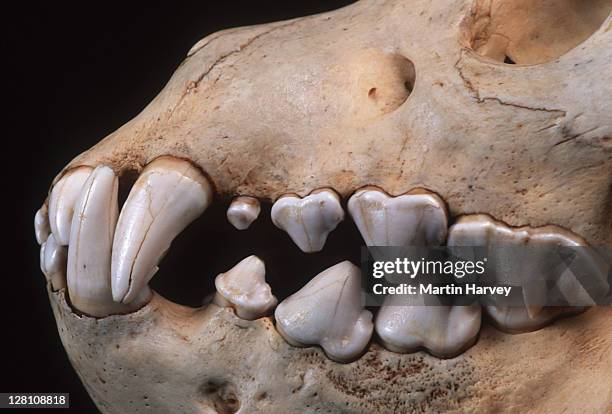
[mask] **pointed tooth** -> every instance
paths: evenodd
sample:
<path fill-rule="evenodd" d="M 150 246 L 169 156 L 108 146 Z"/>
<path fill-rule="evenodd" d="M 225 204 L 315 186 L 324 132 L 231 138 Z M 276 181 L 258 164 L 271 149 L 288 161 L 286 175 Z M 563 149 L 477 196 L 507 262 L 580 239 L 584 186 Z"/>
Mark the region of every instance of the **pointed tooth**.
<path fill-rule="evenodd" d="M 240 318 L 250 320 L 255 320 L 268 314 L 269 312 L 277 303 L 276 297 L 272 294 L 270 286 L 265 281 L 265 266 L 262 260 L 255 256 L 249 256 L 240 262 L 230 270 L 217 276 L 215 280 L 216 292 L 214 299 L 214 303 L 223 307 L 231 307 L 235 309 L 236 313 Z"/>
<path fill-rule="evenodd" d="M 56 240 L 60 245 L 67 246 L 69 243 L 73 213 L 76 201 L 80 194 L 84 184 L 87 179 L 92 172 L 92 168 L 83 166 L 67 172 L 54 186 L 51 192 L 48 209 L 50 226 L 52 232 L 55 236 Z"/>
<path fill-rule="evenodd" d="M 354 360 L 364 352 L 370 340 L 373 331 L 372 314 L 362 307 L 360 270 L 347 260 L 327 269 L 315 277 L 299 291 L 279 304 L 275 312 L 276 325 L 279 332 L 291 345 L 298 346 L 320 345 L 331 359 L 342 362 Z"/>
<path fill-rule="evenodd" d="M 279 228 L 286 231 L 298 247 L 306 253 L 316 252 L 322 250 L 329 234 L 344 218 L 344 212 L 340 204 L 340 200 L 336 193 L 330 190 L 321 190 L 312 193 L 304 198 L 300 198 L 296 196 L 285 196 L 281 198 L 273 205 L 271 213 L 273 223 Z"/>
<path fill-rule="evenodd" d="M 112 287 L 114 301 L 127 303 L 131 302 L 147 284 L 156 271 L 159 262 L 164 252 L 168 250 L 173 239 L 189 224 L 203 213 L 212 200 L 212 190 L 208 181 L 199 170 L 187 161 L 163 156 L 150 163 L 143 171 L 131 190 L 118 221 L 113 244 L 112 261 Z"/>
<path fill-rule="evenodd" d="M 473 306 L 431 305 L 427 306 L 423 305 L 423 297 L 414 297 L 406 295 L 393 295 L 386 298 L 376 317 L 375 329 L 385 348 L 398 353 L 408 353 L 415 352 L 422 348 L 426 349 L 433 355 L 444 358 L 457 356 L 473 345 L 480 329 L 481 321 L 481 306 Z"/>
<path fill-rule="evenodd" d="M 44 252 L 44 259 L 42 256 L 40 260 L 44 260 L 44 271 L 45 275 L 50 282 L 54 291 L 57 291 L 66 287 L 67 250 L 66 246 L 62 246 L 57 243 L 53 234 L 51 234 L 45 243 Z"/>
<path fill-rule="evenodd" d="M 99 166 L 91 174 L 84 185 L 82 191 L 75 204 L 71 230 L 67 269 L 67 282 L 70 300 L 75 308 L 86 314 L 97 317 L 102 317 L 117 313 L 125 313 L 138 308 L 148 299 L 149 292 L 141 297 L 142 301 L 131 307 L 116 303 L 112 299 L 110 279 L 110 264 L 112 240 L 118 213 L 117 195 L 118 191 L 118 180 L 113 171 L 105 166 Z"/>
<path fill-rule="evenodd" d="M 234 199 L 227 211 L 227 217 L 230 223 L 238 230 L 245 230 L 256 220 L 260 212 L 260 204 L 258 200 L 252 197 L 241 196 Z"/>
<path fill-rule="evenodd" d="M 369 246 L 418 246 L 429 245 L 436 246 L 444 243 L 447 233 L 448 214 L 444 202 L 436 194 L 421 190 L 415 190 L 403 195 L 392 197 L 378 189 L 367 188 L 358 191 L 351 197 L 348 203 L 348 209 L 365 242 Z"/>
<path fill-rule="evenodd" d="M 39 245 L 42 245 L 47 239 L 51 231 L 49 221 L 48 210 L 46 205 L 44 205 L 36 212 L 34 220 L 35 236 L 37 241 Z"/>

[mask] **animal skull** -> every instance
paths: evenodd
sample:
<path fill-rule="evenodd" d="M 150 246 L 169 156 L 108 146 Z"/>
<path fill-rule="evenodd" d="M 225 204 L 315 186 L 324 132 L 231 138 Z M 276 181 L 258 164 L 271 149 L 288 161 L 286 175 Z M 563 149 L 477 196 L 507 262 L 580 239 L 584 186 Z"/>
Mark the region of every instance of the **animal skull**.
<path fill-rule="evenodd" d="M 105 413 L 410 412 L 485 412 L 507 410 L 519 412 L 612 412 L 612 322 L 610 309 L 598 308 L 527 334 L 511 335 L 480 322 L 480 310 L 425 316 L 425 335 L 437 335 L 445 322 L 448 336 L 455 333 L 452 321 L 470 315 L 466 339 L 435 352 L 394 353 L 385 349 L 378 337 L 367 343 L 379 322 L 355 300 L 354 270 L 348 262 L 336 265 L 277 307 L 276 324 L 265 314 L 275 303 L 260 260 L 252 257 L 217 278 L 220 291 L 213 302 L 196 309 L 172 303 L 146 287 L 173 238 L 212 203 L 235 198 L 227 217 L 244 229 L 258 217 L 261 202 L 281 202 L 272 217 L 306 252 L 319 249 L 337 226 L 347 226 L 346 205 L 354 192 L 394 207 L 383 213 L 360 209 L 357 198 L 347 204 L 366 239 L 381 232 L 367 230 L 368 223 L 392 222 L 413 233 L 420 224 L 435 231 L 435 237 L 415 237 L 420 240 L 446 238 L 447 220 L 484 212 L 500 225 L 540 227 L 580 243 L 603 244 L 612 242 L 612 32 L 611 1 L 531 0 L 364 0 L 334 12 L 277 23 L 222 31 L 197 42 L 165 88 L 140 115 L 70 162 L 54 181 L 50 195 L 35 220 L 37 238 L 42 245 L 41 261 L 60 335 L 72 363 L 99 409 Z M 139 175 L 120 213 L 118 205 L 118 184 Z M 424 223 L 413 213 L 426 204 L 436 209 Z M 316 313 L 335 300 L 342 311 L 329 316 Z M 321 290 L 326 296 L 308 303 Z"/>

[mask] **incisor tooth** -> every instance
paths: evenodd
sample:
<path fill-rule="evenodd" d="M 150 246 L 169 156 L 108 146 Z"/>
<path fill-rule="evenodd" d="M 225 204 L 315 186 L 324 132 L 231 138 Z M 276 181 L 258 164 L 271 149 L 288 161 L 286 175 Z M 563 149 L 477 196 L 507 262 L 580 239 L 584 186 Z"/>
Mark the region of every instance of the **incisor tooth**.
<path fill-rule="evenodd" d="M 279 304 L 275 312 L 276 325 L 279 332 L 291 345 L 298 346 L 320 345 L 331 359 L 342 362 L 350 361 L 360 356 L 368 345 L 373 329 L 372 314 L 363 308 L 360 285 L 360 270 L 350 262 L 345 261 L 327 269 L 312 279 L 300 290 Z"/>
<path fill-rule="evenodd" d="M 39 245 L 42 245 L 47 239 L 51 231 L 49 222 L 47 205 L 44 205 L 36 212 L 34 220 L 35 236 L 37 241 Z"/>
<path fill-rule="evenodd" d="M 75 308 L 86 314 L 97 317 L 103 317 L 112 314 L 125 313 L 136 309 L 149 299 L 150 292 L 142 292 L 142 296 L 130 307 L 113 301 L 111 291 L 111 249 L 118 211 L 117 195 L 118 191 L 118 180 L 111 168 L 104 166 L 99 166 L 91 174 L 84 185 L 81 194 L 77 200 L 75 205 L 70 238 L 71 242 L 68 250 L 67 281 L 70 300 Z"/>
<path fill-rule="evenodd" d="M 67 172 L 54 186 L 51 192 L 48 209 L 50 226 L 52 232 L 55 236 L 56 240 L 60 245 L 67 246 L 69 242 L 71 230 L 71 225 L 75 204 L 87 179 L 92 172 L 92 168 L 83 166 Z"/>
<path fill-rule="evenodd" d="M 41 248 L 41 263 L 44 263 L 43 270 L 48 281 L 50 281 L 53 289 L 55 291 L 62 289 L 66 287 L 67 248 L 59 245 L 55 239 L 54 235 L 51 234 Z"/>
<path fill-rule="evenodd" d="M 127 303 L 131 302 L 147 284 L 157 270 L 157 265 L 175 237 L 189 224 L 203 213 L 212 200 L 212 191 L 208 181 L 199 170 L 187 161 L 166 157 L 161 157 L 150 163 L 143 171 L 131 190 L 119 218 L 113 244 L 112 259 L 112 292 L 115 301 Z"/>
<path fill-rule="evenodd" d="M 227 217 L 230 223 L 238 230 L 245 230 L 256 220 L 260 212 L 260 204 L 258 200 L 252 197 L 240 196 L 233 200 L 227 211 Z"/>
<path fill-rule="evenodd" d="M 298 247 L 303 251 L 308 253 L 320 251 L 324 246 L 328 236 L 344 218 L 344 212 L 340 204 L 340 200 L 336 193 L 330 190 L 319 190 L 303 198 L 295 196 L 284 196 L 274 203 L 271 213 L 273 223 L 279 228 L 286 231 Z"/>
<path fill-rule="evenodd" d="M 217 276 L 215 280 L 216 292 L 213 302 L 219 306 L 234 308 L 238 316 L 243 319 L 254 320 L 266 315 L 277 303 L 276 297 L 272 294 L 270 286 L 265 281 L 265 266 L 262 260 L 255 256 L 249 256 L 240 262 L 230 270 Z"/>
<path fill-rule="evenodd" d="M 415 190 L 403 195 L 392 197 L 378 189 L 366 189 L 358 190 L 348 201 L 348 209 L 364 240 L 368 246 L 436 246 L 441 244 L 445 241 L 447 232 L 447 212 L 444 202 L 436 194 L 421 190 Z"/>

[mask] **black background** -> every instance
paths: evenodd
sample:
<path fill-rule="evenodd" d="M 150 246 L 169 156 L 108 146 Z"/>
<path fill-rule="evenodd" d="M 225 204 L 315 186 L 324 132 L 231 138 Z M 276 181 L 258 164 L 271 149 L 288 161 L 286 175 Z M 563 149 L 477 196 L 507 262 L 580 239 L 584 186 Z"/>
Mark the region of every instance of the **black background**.
<path fill-rule="evenodd" d="M 3 236 L 2 314 L 3 329 L 0 335 L 3 359 L 1 371 L 0 392 L 70 392 L 71 410 L 81 413 L 97 412 L 69 363 L 59 339 L 44 287 L 44 279 L 39 269 L 38 249 L 33 232 L 33 216 L 43 201 L 52 179 L 67 162 L 133 117 L 160 91 L 191 46 L 204 36 L 221 29 L 285 19 L 329 10 L 353 2 L 346 0 L 237 1 L 228 0 L 223 2 L 166 2 L 139 4 L 130 1 L 114 4 L 107 2 L 82 2 L 73 5 L 67 2 L 20 3 L 18 10 L 3 10 L 3 92 L 5 127 L 2 141 L 4 184 L 3 194 L 4 220 L 14 226 L 14 231 Z"/>

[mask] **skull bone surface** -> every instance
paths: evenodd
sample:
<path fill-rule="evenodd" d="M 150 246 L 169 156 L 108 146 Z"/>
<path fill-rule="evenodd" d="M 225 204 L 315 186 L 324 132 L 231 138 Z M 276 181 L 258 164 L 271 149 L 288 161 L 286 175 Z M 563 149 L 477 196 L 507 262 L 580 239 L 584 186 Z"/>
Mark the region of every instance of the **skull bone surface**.
<path fill-rule="evenodd" d="M 34 222 L 51 303 L 66 352 L 98 408 L 104 413 L 411 412 L 547 412 L 612 412 L 612 311 L 599 307 L 567 318 L 564 310 L 551 308 L 509 310 L 477 307 L 382 307 L 373 314 L 360 303 L 358 268 L 344 260 L 316 275 L 290 274 L 303 288 L 277 303 L 274 283 L 267 284 L 265 264 L 248 251 L 239 252 L 245 259 L 217 277 L 214 297 L 199 309 L 170 302 L 147 286 L 174 238 L 213 204 L 228 204 L 227 219 L 242 231 L 261 219 L 262 204 L 273 203 L 271 225 L 285 231 L 303 254 L 321 252 L 343 226 L 356 226 L 367 245 L 441 245 L 466 238 L 472 242 L 541 240 L 568 245 L 603 245 L 612 241 L 612 0 L 525 0 L 364 0 L 334 12 L 277 23 L 222 31 L 197 42 L 164 89 L 141 114 L 74 160 L 57 176 Z M 130 194 L 120 207 L 119 187 L 128 186 Z"/>

